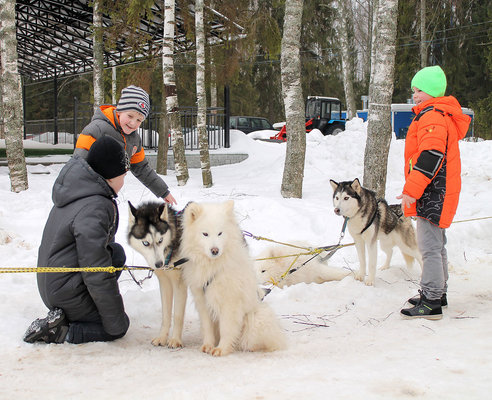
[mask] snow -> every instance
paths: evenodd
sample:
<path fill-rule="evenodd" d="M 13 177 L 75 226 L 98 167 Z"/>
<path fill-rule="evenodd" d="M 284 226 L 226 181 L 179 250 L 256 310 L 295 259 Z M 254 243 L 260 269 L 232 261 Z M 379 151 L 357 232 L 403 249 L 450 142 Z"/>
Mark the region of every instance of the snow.
<path fill-rule="evenodd" d="M 492 249 L 492 218 L 453 224 L 447 231 L 450 272 L 448 299 L 450 304 L 441 321 L 403 320 L 398 313 L 407 299 L 417 293 L 420 268 L 406 269 L 401 253 L 395 252 L 391 269 L 377 272 L 375 287 L 368 287 L 349 276 L 341 281 L 321 284 L 301 284 L 282 289 L 276 288 L 265 298 L 280 318 L 288 339 L 288 350 L 271 353 L 234 353 L 223 358 L 215 358 L 198 351 L 201 343 L 198 317 L 190 294 L 185 320 L 184 349 L 176 350 L 152 346 L 150 341 L 159 331 L 161 310 L 157 278 L 146 280 L 140 289 L 125 272 L 119 280 L 131 326 L 125 337 L 112 343 L 64 344 L 60 345 L 26 344 L 20 339 L 31 321 L 47 312 L 39 296 L 34 273 L 0 274 L 0 312 L 3 320 L 0 335 L 0 399 L 7 399 L 88 399 L 328 399 L 399 399 L 416 398 L 477 399 L 488 398 L 490 389 L 492 342 Z M 355 118 L 341 135 L 325 137 L 315 130 L 308 134 L 303 199 L 283 199 L 280 193 L 286 144 L 252 140 L 258 133 L 246 135 L 233 131 L 231 152 L 248 152 L 249 158 L 242 163 L 212 168 L 214 184 L 212 188 L 203 189 L 200 169 L 191 169 L 187 186 L 177 186 L 173 170 L 165 178 L 181 209 L 189 201 L 222 201 L 233 198 L 241 228 L 258 236 L 285 242 L 304 240 L 315 246 L 337 244 L 343 220 L 332 212 L 330 179 L 347 180 L 362 176 L 367 124 Z M 51 208 L 51 187 L 63 164 L 28 166 L 29 190 L 19 193 L 11 192 L 7 166 L 0 168 L 0 265 L 4 267 L 31 267 L 36 265 L 37 251 L 46 219 Z M 463 189 L 455 222 L 490 216 L 491 164 L 492 141 L 461 142 Z M 155 197 L 129 174 L 119 198 L 120 224 L 116 240 L 125 246 L 128 265 L 145 265 L 143 258 L 126 245 L 127 201 L 137 204 Z M 403 184 L 403 141 L 393 139 L 389 154 L 386 196 L 389 203 L 395 203 Z M 338 251 L 329 261 L 334 267 L 358 269 L 355 247 L 349 246 Z M 271 243 L 247 238 L 251 253 L 255 255 Z M 342 243 L 352 243 L 348 232 Z M 137 272 L 137 278 L 143 279 L 146 272 Z"/>

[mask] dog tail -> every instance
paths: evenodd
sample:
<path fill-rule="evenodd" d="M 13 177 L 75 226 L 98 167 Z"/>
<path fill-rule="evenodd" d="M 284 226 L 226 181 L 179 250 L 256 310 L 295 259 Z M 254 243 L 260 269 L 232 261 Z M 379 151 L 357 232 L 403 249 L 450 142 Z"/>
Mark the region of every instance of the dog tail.
<path fill-rule="evenodd" d="M 285 349 L 287 346 L 284 333 L 276 316 L 271 308 L 266 303 L 259 303 L 257 309 L 245 315 L 244 328 L 239 345 L 243 351 L 263 351 L 268 352 Z"/>
<path fill-rule="evenodd" d="M 320 282 L 318 283 L 322 283 L 328 281 L 339 281 L 343 279 L 351 273 L 351 271 L 346 269 L 328 266 L 323 266 L 321 270 L 320 271 Z"/>

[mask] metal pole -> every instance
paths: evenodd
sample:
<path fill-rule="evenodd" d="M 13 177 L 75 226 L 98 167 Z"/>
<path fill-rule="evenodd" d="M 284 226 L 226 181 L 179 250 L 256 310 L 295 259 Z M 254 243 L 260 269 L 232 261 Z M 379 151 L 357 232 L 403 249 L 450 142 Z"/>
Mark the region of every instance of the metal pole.
<path fill-rule="evenodd" d="M 78 120 L 77 122 L 78 116 L 78 100 L 76 96 L 74 96 L 73 113 L 73 141 L 74 151 L 76 147 L 77 136 L 78 128 Z"/>
<path fill-rule="evenodd" d="M 58 94 L 58 90 L 57 73 L 55 68 L 54 73 L 54 145 L 58 144 L 58 100 L 57 102 Z"/>
<path fill-rule="evenodd" d="M 26 117 L 26 88 L 24 84 L 24 79 L 25 78 L 21 77 L 22 87 L 22 94 L 23 112 L 23 116 L 24 140 L 27 138 L 27 134 Z"/>
<path fill-rule="evenodd" d="M 230 131 L 229 127 L 230 123 L 230 93 L 229 86 L 225 84 L 224 89 L 224 99 L 225 117 L 224 126 L 225 124 L 224 141 L 224 147 L 226 148 L 230 148 Z"/>

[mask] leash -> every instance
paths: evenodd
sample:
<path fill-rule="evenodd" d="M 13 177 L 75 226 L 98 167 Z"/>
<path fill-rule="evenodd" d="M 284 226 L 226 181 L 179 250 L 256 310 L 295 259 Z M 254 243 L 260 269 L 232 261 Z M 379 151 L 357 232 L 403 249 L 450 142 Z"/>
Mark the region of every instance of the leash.
<path fill-rule="evenodd" d="M 244 236 L 257 240 L 262 240 L 287 246 L 305 250 L 306 252 L 273 257 L 259 258 L 254 261 L 259 261 L 282 258 L 293 257 L 293 260 L 285 272 L 280 277 L 280 278 L 277 282 L 272 276 L 269 282 L 276 286 L 288 275 L 295 272 L 304 266 L 316 257 L 320 256 L 321 253 L 328 252 L 327 256 L 321 257 L 323 262 L 332 257 L 333 255 L 338 249 L 354 245 L 354 243 L 346 244 L 342 245 L 341 242 L 345 235 L 345 231 L 347 226 L 348 218 L 345 216 L 338 243 L 335 245 L 324 246 L 315 248 L 305 247 L 288 243 L 276 241 L 276 240 L 254 235 L 247 231 L 243 231 Z M 295 268 L 292 268 L 301 255 L 311 255 L 313 256 Z"/>
<path fill-rule="evenodd" d="M 310 251 L 312 250 L 312 248 L 291 244 L 283 242 L 275 241 L 275 240 L 259 236 L 256 236 L 251 233 L 247 231 L 242 231 L 243 235 L 259 241 L 262 240 L 287 246 L 305 250 Z"/>
<path fill-rule="evenodd" d="M 129 270 L 151 270 L 151 267 L 141 266 L 128 266 L 120 267 L 108 266 L 106 267 L 40 267 L 0 267 L 0 273 L 59 273 L 82 272 L 103 272 L 114 273 L 118 271 Z"/>
<path fill-rule="evenodd" d="M 453 221 L 453 224 L 457 223 L 468 222 L 476 221 L 481 220 L 492 219 L 492 216 L 487 216 L 489 217 L 482 217 L 469 219 L 457 221 Z"/>

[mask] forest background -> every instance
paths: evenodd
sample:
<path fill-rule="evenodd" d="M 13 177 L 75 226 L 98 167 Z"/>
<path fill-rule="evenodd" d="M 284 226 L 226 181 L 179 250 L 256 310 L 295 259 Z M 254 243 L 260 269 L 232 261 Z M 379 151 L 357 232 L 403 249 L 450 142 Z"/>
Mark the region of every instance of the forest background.
<path fill-rule="evenodd" d="M 230 85 L 231 115 L 251 115 L 267 117 L 271 122 L 285 121 L 281 85 L 280 56 L 285 0 L 215 0 L 204 3 L 245 29 L 221 46 L 207 46 L 207 106 L 214 105 L 212 90 L 217 92 L 217 106 L 223 106 L 223 85 Z M 472 108 L 475 112 L 475 136 L 492 140 L 492 2 L 476 0 L 426 0 L 425 29 L 426 65 L 441 65 L 448 76 L 447 94 L 453 94 L 464 107 Z M 373 0 L 354 0 L 350 2 L 352 17 L 348 22 L 340 20 L 334 7 L 336 2 L 324 0 L 305 0 L 301 30 L 301 54 L 303 99 L 310 95 L 339 97 L 346 107 L 343 85 L 339 36 L 336 30 L 336 23 L 348 23 L 353 46 L 351 51 L 354 66 L 353 77 L 357 110 L 362 108 L 361 96 L 369 92 L 372 16 Z M 411 98 L 410 81 L 415 72 L 421 68 L 421 1 L 400 1 L 398 5 L 398 20 L 393 103 L 404 103 Z M 158 54 L 146 54 L 146 61 L 117 67 L 117 93 L 128 84 L 136 84 L 149 91 L 153 109 L 160 110 L 162 99 L 162 57 Z M 132 18 L 143 18 L 154 1 L 148 0 L 104 1 L 105 12 L 118 22 L 104 32 L 106 46 L 111 46 L 112 37 L 121 35 L 124 26 L 127 34 L 132 31 Z M 73 117 L 74 95 L 82 102 L 93 102 L 92 73 L 58 79 L 58 118 Z M 54 116 L 53 81 L 36 82 L 25 81 L 26 120 L 50 119 Z M 195 78 L 195 50 L 175 54 L 175 71 L 180 106 L 194 106 L 196 101 Z M 192 14 L 182 13 L 189 40 L 194 40 L 194 22 Z M 105 103 L 111 103 L 111 69 L 105 69 Z M 133 42 L 133 51 L 137 51 L 149 37 L 135 35 L 126 39 Z M 190 0 L 177 0 L 180 10 L 188 10 Z"/>

